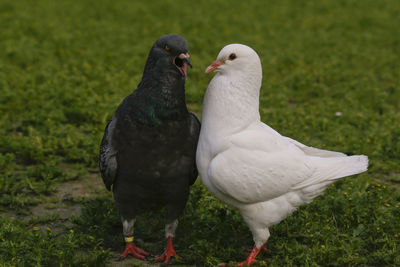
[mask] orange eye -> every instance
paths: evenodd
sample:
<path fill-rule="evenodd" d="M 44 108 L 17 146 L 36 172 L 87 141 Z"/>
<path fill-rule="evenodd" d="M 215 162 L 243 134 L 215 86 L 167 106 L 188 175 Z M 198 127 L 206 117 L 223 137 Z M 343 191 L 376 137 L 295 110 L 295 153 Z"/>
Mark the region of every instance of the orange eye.
<path fill-rule="evenodd" d="M 170 47 L 167 45 L 166 44 L 164 48 L 166 51 L 170 51 Z"/>

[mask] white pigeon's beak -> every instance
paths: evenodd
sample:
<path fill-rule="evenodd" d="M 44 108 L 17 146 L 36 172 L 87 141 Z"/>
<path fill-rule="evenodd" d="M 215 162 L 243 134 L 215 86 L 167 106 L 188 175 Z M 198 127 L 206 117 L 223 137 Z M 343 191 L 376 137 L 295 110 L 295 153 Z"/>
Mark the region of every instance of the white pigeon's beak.
<path fill-rule="evenodd" d="M 222 65 L 226 63 L 221 61 L 216 60 L 218 61 L 215 61 L 210 65 L 206 68 L 205 73 L 208 73 L 216 70 Z"/>

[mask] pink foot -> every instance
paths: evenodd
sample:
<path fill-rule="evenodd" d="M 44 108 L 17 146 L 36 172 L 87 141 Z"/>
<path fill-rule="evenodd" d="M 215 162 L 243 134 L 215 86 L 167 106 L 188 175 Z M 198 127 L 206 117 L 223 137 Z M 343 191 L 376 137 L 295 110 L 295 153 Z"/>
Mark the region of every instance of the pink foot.
<path fill-rule="evenodd" d="M 237 263 L 237 266 L 250 266 L 252 264 L 257 262 L 256 257 L 260 251 L 265 245 L 264 245 L 258 249 L 255 245 L 253 248 L 253 249 L 246 260 L 242 262 Z"/>
<path fill-rule="evenodd" d="M 168 237 L 167 246 L 165 250 L 160 256 L 153 260 L 156 262 L 163 261 L 164 261 L 165 264 L 168 264 L 172 256 L 174 256 L 178 258 L 179 259 L 181 259 L 177 254 L 174 249 L 173 247 L 172 236 Z"/>
<path fill-rule="evenodd" d="M 129 254 L 131 254 L 136 258 L 144 260 L 146 256 L 147 256 L 150 254 L 135 246 L 133 242 L 126 242 L 126 246 L 125 250 L 119 259 L 121 260 L 125 259 L 128 255 Z"/>

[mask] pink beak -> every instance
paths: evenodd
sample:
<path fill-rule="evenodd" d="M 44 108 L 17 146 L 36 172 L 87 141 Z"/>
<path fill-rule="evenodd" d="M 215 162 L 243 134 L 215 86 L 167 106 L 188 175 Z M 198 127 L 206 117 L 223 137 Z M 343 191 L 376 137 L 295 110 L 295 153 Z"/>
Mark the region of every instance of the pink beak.
<path fill-rule="evenodd" d="M 219 69 L 217 68 L 225 63 L 221 61 L 214 61 L 213 63 L 206 68 L 205 73 L 207 73 L 217 70 L 215 69 Z"/>

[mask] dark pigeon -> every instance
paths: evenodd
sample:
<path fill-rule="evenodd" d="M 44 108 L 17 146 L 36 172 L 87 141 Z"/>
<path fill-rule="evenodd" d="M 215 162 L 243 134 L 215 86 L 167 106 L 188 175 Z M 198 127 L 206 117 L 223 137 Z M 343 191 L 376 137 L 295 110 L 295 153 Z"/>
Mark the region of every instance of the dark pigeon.
<path fill-rule="evenodd" d="M 135 258 L 143 259 L 150 254 L 135 246 L 133 240 L 134 225 L 136 216 L 142 211 L 154 210 L 166 207 L 166 219 L 165 234 L 168 241 L 165 252 L 154 260 L 168 263 L 171 256 L 177 256 L 172 242 L 178 222 L 178 217 L 182 214 L 189 195 L 189 186 L 194 183 L 198 175 L 195 160 L 195 155 L 200 129 L 200 123 L 196 116 L 188 111 L 185 100 L 185 82 L 188 66 L 192 65 L 189 59 L 187 42 L 182 36 L 175 34 L 160 37 L 151 48 L 144 70 L 143 77 L 136 90 L 124 99 L 107 125 L 100 147 L 99 164 L 103 180 L 108 190 L 112 187 L 114 198 L 121 216 L 126 245 L 125 252 L 121 255 L 122 259 L 131 253 Z"/>

